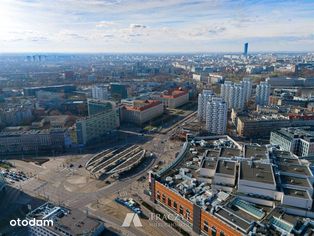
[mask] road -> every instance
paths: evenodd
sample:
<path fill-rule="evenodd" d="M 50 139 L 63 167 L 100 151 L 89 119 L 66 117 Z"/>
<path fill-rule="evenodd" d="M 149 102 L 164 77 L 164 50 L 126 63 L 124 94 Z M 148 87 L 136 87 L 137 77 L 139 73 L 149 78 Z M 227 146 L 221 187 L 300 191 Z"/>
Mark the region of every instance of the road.
<path fill-rule="evenodd" d="M 88 209 L 95 217 L 98 217 L 108 223 L 114 225 L 117 229 L 121 230 L 121 221 L 102 211 L 96 211 L 87 207 L 101 199 L 109 198 L 121 191 L 128 191 L 132 192 L 132 184 L 136 183 L 136 179 L 142 176 L 146 176 L 148 171 L 153 165 L 162 160 L 162 165 L 166 165 L 175 158 L 175 152 L 179 151 L 181 143 L 169 140 L 170 137 L 182 123 L 186 122 L 195 116 L 194 112 L 168 129 L 166 133 L 161 133 L 145 135 L 144 136 L 140 133 L 128 131 L 120 131 L 131 134 L 140 139 L 148 137 L 152 138 L 151 140 L 143 144 L 141 146 L 149 152 L 153 152 L 157 158 L 150 163 L 142 168 L 143 169 L 137 173 L 125 179 L 113 182 L 111 184 L 91 192 L 70 191 L 66 189 L 64 184 L 68 177 L 80 178 L 81 176 L 76 173 L 80 169 L 73 169 L 65 167 L 58 167 L 59 163 L 58 162 L 49 168 L 38 170 L 39 172 L 36 178 L 32 178 L 15 186 L 17 188 L 35 197 L 39 196 L 53 202 L 72 208 L 84 210 Z M 180 235 L 170 225 L 164 225 L 164 227 L 157 227 L 163 235 Z M 123 229 L 123 234 L 128 235 L 149 235 L 133 227 Z M 92 155 L 86 155 L 70 162 L 76 166 L 81 165 L 85 166 L 85 163 Z M 150 213 L 147 209 L 143 209 L 146 215 L 150 215 Z M 144 187 L 137 189 L 137 191 L 143 191 Z M 161 223 L 159 222 L 152 222 L 152 224 L 157 223 Z"/>

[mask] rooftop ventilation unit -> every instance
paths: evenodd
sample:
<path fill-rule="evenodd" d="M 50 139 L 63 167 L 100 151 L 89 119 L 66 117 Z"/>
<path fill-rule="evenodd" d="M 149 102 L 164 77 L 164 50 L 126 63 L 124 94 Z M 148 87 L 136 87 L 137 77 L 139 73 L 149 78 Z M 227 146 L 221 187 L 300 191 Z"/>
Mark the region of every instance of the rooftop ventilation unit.
<path fill-rule="evenodd" d="M 299 196 L 303 196 L 303 193 L 299 191 L 295 191 L 294 194 Z"/>
<path fill-rule="evenodd" d="M 257 178 L 264 178 L 262 174 L 258 173 L 256 175 Z"/>

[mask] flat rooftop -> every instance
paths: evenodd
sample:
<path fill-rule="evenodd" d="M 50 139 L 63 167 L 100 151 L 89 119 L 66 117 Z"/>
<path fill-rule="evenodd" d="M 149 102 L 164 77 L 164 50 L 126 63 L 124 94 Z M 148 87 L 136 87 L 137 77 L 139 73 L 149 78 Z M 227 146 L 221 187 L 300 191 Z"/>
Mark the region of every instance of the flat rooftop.
<path fill-rule="evenodd" d="M 70 210 L 62 207 L 57 206 L 51 203 L 46 203 L 41 206 L 35 209 L 27 214 L 27 218 L 32 219 L 32 218 L 39 219 L 51 219 L 54 223 L 52 227 L 48 226 L 50 230 L 51 230 L 60 234 L 60 230 L 67 233 L 69 235 L 80 235 L 83 233 L 87 233 L 87 234 L 91 233 L 102 224 L 100 221 L 93 219 L 89 217 L 85 213 L 75 209 Z"/>
<path fill-rule="evenodd" d="M 280 175 L 280 179 L 282 184 L 289 185 L 301 186 L 304 187 L 311 188 L 311 186 L 308 180 L 309 179 L 296 177 L 285 175 Z"/>
<path fill-rule="evenodd" d="M 216 168 L 217 160 L 218 159 L 211 159 L 208 158 L 204 159 L 204 160 L 201 167 L 203 168 L 210 169 L 214 169 Z"/>
<path fill-rule="evenodd" d="M 206 153 L 206 157 L 219 157 L 220 153 L 220 150 L 214 149 L 209 149 Z"/>
<path fill-rule="evenodd" d="M 276 160 L 280 162 L 280 164 L 287 164 L 298 165 L 300 164 L 299 159 L 295 158 L 290 158 L 286 156 L 277 156 L 276 154 Z"/>
<path fill-rule="evenodd" d="M 240 150 L 236 148 L 221 148 L 220 156 L 223 157 L 231 157 L 240 156 L 241 154 L 241 150 Z"/>
<path fill-rule="evenodd" d="M 285 195 L 293 196 L 294 197 L 308 199 L 310 198 L 307 192 L 302 190 L 298 190 L 289 188 L 283 188 L 283 191 Z"/>
<path fill-rule="evenodd" d="M 216 173 L 228 175 L 234 176 L 235 175 L 236 163 L 237 162 L 225 160 L 218 160 L 217 169 L 216 168 Z"/>
<path fill-rule="evenodd" d="M 244 219 L 240 216 L 239 217 L 238 212 L 236 213 L 229 210 L 225 208 L 221 208 L 214 214 L 223 220 L 228 222 L 230 224 L 242 229 L 244 232 L 248 232 L 248 231 L 250 227 L 250 222 Z"/>
<path fill-rule="evenodd" d="M 272 167 L 270 164 L 266 164 L 253 162 L 254 163 L 250 164 L 250 161 L 242 161 L 240 167 L 240 179 L 243 180 L 258 182 L 269 184 L 275 184 L 275 180 L 273 176 Z"/>
<path fill-rule="evenodd" d="M 253 157 L 255 159 L 266 159 L 267 157 L 267 148 L 265 146 L 251 145 L 245 145 L 244 154 L 245 152 L 245 158 L 249 158 Z"/>
<path fill-rule="evenodd" d="M 63 230 L 73 235 L 91 234 L 100 226 L 101 222 L 97 220 L 91 218 L 86 215 L 86 213 L 80 211 L 75 209 L 73 209 L 69 214 L 59 219 L 55 222 L 53 227 L 48 227 L 52 230 L 58 233 L 60 232 L 59 229 Z"/>
<path fill-rule="evenodd" d="M 299 175 L 310 176 L 311 176 L 311 173 L 308 167 L 307 166 L 299 165 L 289 165 L 280 163 L 278 166 L 281 171 L 283 172 L 287 172 Z"/>
<path fill-rule="evenodd" d="M 278 134 L 280 134 L 286 137 L 291 139 L 294 138 L 300 138 L 307 139 L 311 140 L 311 138 L 314 138 L 314 128 L 309 126 L 310 127 L 295 127 L 283 128 L 279 130 L 275 131 Z"/>

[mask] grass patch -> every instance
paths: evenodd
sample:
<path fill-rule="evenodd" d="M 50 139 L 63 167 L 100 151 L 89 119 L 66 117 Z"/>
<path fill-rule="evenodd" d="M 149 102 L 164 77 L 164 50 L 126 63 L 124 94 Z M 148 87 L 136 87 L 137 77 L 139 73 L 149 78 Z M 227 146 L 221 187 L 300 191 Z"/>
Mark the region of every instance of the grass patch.
<path fill-rule="evenodd" d="M 154 129 L 157 129 L 157 127 L 150 125 L 146 125 L 148 126 L 144 127 L 145 132 L 146 131 L 150 131 Z"/>
<path fill-rule="evenodd" d="M 8 170 L 9 169 L 13 167 L 13 165 L 12 164 L 8 162 L 0 161 L 0 167 Z"/>

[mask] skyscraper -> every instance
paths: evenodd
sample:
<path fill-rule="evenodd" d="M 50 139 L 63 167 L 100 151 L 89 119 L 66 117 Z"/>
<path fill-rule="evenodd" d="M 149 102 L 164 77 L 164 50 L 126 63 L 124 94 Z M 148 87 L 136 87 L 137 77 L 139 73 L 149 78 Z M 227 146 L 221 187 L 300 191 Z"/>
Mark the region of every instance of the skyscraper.
<path fill-rule="evenodd" d="M 211 101 L 207 102 L 206 117 L 206 128 L 210 133 L 217 134 L 225 134 L 226 130 L 227 122 L 227 109 L 228 111 L 227 105 L 223 100 L 222 98 L 218 97 L 212 97 Z"/>
<path fill-rule="evenodd" d="M 269 104 L 269 100 L 271 88 L 271 85 L 266 81 L 262 82 L 260 82 L 260 83 L 256 88 L 256 105 L 264 106 Z"/>
<path fill-rule="evenodd" d="M 248 43 L 245 43 L 244 46 L 244 50 L 243 54 L 246 58 L 248 55 Z"/>
<path fill-rule="evenodd" d="M 206 116 L 207 102 L 211 100 L 214 95 L 212 90 L 203 90 L 203 92 L 198 95 L 198 117 L 200 121 L 204 121 L 206 120 Z"/>

